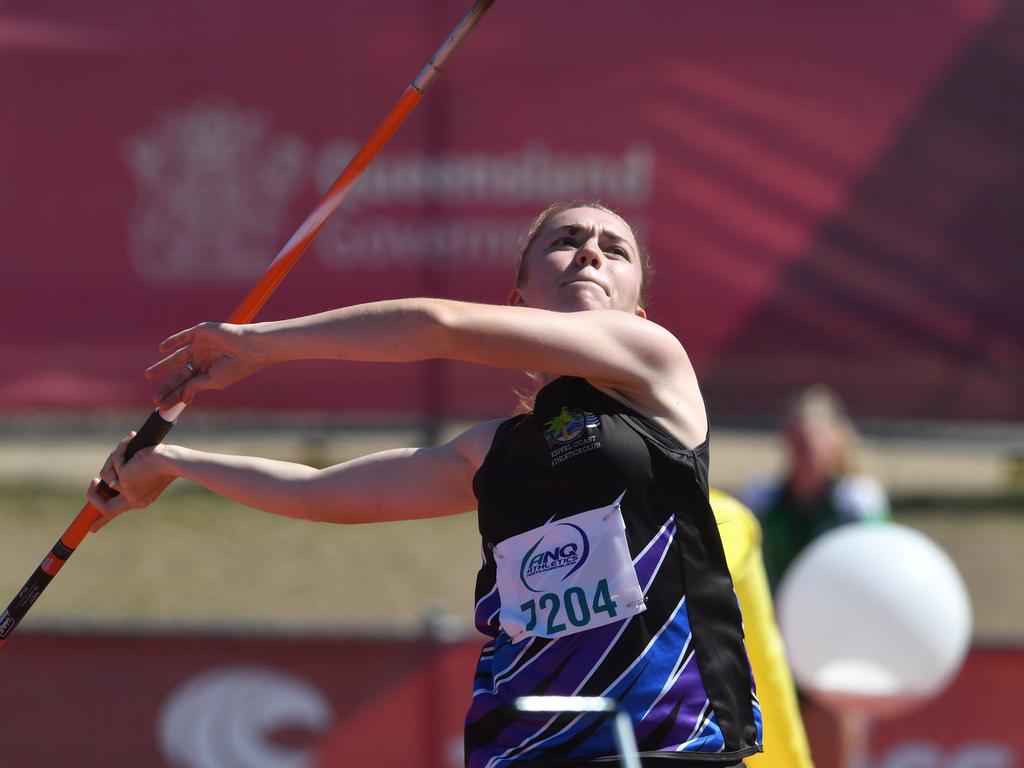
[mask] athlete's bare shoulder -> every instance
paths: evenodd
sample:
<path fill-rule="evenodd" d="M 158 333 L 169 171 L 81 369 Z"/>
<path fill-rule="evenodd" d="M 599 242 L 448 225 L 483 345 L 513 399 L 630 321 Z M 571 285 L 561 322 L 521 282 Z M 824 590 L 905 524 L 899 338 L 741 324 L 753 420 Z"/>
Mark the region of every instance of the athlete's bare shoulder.
<path fill-rule="evenodd" d="M 593 385 L 608 395 L 646 416 L 653 419 L 688 447 L 694 448 L 706 439 L 708 428 L 707 413 L 693 366 L 684 347 L 677 337 L 665 328 L 646 319 L 634 325 L 640 330 L 636 335 L 636 355 L 640 362 L 633 367 L 634 379 L 625 383 L 590 381 Z"/>
<path fill-rule="evenodd" d="M 476 425 L 463 432 L 450 441 L 449 446 L 463 457 L 471 466 L 474 472 L 481 466 L 489 451 L 498 427 L 507 419 L 499 418 Z"/>

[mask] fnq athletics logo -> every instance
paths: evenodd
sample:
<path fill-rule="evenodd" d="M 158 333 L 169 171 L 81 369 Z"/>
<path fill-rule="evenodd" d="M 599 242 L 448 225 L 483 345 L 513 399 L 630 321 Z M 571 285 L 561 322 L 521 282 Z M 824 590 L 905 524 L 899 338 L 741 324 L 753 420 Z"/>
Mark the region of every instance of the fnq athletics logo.
<path fill-rule="evenodd" d="M 558 527 L 558 535 L 545 534 L 524 555 L 520 569 L 520 579 L 528 590 L 538 593 L 548 591 L 546 588 L 535 588 L 549 583 L 560 574 L 562 583 L 586 563 L 590 550 L 589 541 L 583 529 L 573 523 L 560 523 Z"/>

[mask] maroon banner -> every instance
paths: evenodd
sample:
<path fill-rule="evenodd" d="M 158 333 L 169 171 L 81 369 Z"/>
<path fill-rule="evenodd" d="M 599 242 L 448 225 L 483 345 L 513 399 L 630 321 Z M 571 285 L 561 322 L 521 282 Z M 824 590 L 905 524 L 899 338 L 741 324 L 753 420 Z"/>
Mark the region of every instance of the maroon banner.
<path fill-rule="evenodd" d="M 0 719 L 0 752 L 4 766 L 103 768 L 113 765 L 166 766 L 173 768 L 287 768 L 359 765 L 452 768 L 462 765 L 462 723 L 470 698 L 472 674 L 482 640 L 448 643 L 332 637 L 152 635 L 55 635 L 24 631 L 3 648 L 3 715 Z M 1024 682 L 1024 650 L 975 649 L 952 685 L 934 702 L 906 717 L 877 723 L 871 743 L 872 768 L 1016 768 L 1024 757 L 1024 737 L 1019 726 L 1017 695 Z M 807 720 L 816 766 L 838 766 L 835 722 L 821 711 L 809 710 Z"/>
<path fill-rule="evenodd" d="M 816 380 L 833 384 L 862 416 L 1019 419 L 1024 412 L 1024 322 L 1020 313 L 1024 107 L 1018 91 L 1024 69 L 1024 8 L 995 0 L 939 0 L 927 3 L 721 3 L 716 0 L 534 3 L 498 3 L 260 316 L 277 319 L 375 299 L 425 294 L 499 302 L 509 290 L 516 239 L 536 212 L 557 198 L 601 198 L 641 225 L 658 265 L 650 316 L 676 333 L 694 358 L 713 412 L 736 418 L 764 417 L 795 387 Z M 302 1 L 284 5 L 188 0 L 174 4 L 8 0 L 0 9 L 0 231 L 4 232 L 0 348 L 0 409 L 146 405 L 150 386 L 141 376 L 165 335 L 198 322 L 226 317 L 468 6 L 468 0 Z M 413 366 L 293 364 L 201 400 L 213 408 L 316 408 L 443 417 L 501 413 L 509 409 L 517 375 L 446 363 Z"/>

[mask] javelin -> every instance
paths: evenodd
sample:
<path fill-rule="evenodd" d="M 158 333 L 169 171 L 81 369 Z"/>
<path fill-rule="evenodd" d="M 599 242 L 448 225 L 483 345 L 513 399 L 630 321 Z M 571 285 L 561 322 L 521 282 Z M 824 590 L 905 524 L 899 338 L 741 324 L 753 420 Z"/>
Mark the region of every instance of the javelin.
<path fill-rule="evenodd" d="M 412 82 L 388 114 L 328 190 L 315 208 L 279 252 L 255 285 L 226 321 L 237 325 L 250 322 L 298 260 L 330 216 L 340 205 L 352 187 L 416 106 L 458 48 L 495 0 L 477 0 Z M 86 503 L 0 617 L 0 648 L 52 579 L 83 540 L 92 525 L 102 514 L 92 503 Z M 127 459 L 143 448 L 161 443 L 187 405 L 180 403 L 166 410 L 155 409 L 126 448 Z M 119 493 L 101 480 L 99 490 L 108 499 Z"/>

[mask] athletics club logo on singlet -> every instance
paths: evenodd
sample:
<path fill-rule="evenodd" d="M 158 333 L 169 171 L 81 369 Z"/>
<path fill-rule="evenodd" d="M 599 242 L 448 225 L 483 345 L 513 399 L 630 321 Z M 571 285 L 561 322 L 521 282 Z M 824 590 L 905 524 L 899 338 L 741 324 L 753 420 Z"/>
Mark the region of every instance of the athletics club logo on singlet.
<path fill-rule="evenodd" d="M 592 412 L 580 410 L 570 410 L 563 406 L 558 416 L 545 423 L 544 435 L 551 454 L 551 465 L 555 466 L 569 459 L 601 447 L 598 435 L 594 432 L 600 425 L 600 419 Z"/>
<path fill-rule="evenodd" d="M 524 586 L 532 592 L 543 592 L 538 582 L 551 579 L 551 575 L 561 575 L 560 581 L 564 581 L 583 566 L 589 556 L 590 546 L 586 532 L 579 526 L 568 522 L 557 525 L 558 536 L 544 535 L 525 553 L 520 566 L 520 578 Z"/>

